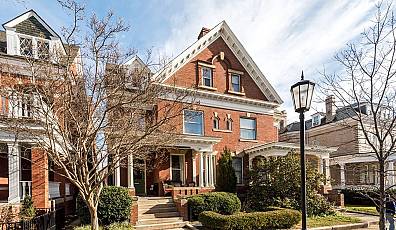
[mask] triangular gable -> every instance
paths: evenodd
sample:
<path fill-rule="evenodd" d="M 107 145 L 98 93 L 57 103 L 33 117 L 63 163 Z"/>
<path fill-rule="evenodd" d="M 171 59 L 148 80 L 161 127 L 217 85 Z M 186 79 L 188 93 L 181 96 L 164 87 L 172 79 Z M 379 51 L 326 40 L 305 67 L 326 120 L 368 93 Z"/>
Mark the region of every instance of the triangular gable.
<path fill-rule="evenodd" d="M 50 39 L 50 36 L 58 38 L 61 38 L 34 10 L 30 10 L 26 12 L 3 24 L 3 26 L 6 30 L 8 29 L 12 29 L 24 31 L 25 27 L 27 26 L 34 27 L 35 30 L 40 30 L 41 33 L 48 39 Z"/>
<path fill-rule="evenodd" d="M 155 77 L 162 82 L 164 82 L 180 69 L 183 65 L 187 63 L 197 55 L 220 37 L 222 38 L 244 68 L 249 74 L 255 83 L 266 97 L 271 101 L 279 104 L 283 103 L 283 101 L 250 56 L 225 21 L 222 21 L 194 43 L 169 63 L 166 67 L 155 74 Z"/>

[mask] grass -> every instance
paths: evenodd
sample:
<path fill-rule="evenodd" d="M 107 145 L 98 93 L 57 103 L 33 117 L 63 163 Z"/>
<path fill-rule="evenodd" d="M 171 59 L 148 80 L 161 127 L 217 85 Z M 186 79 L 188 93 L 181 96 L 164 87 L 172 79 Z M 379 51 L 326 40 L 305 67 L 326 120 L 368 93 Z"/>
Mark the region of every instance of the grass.
<path fill-rule="evenodd" d="M 348 211 L 353 211 L 365 213 L 377 215 L 378 213 L 376 209 L 376 207 L 372 206 L 367 206 L 351 205 L 345 205 L 345 209 Z"/>
<path fill-rule="evenodd" d="M 98 228 L 101 230 L 105 229 L 106 230 L 132 230 L 134 229 L 133 226 L 126 222 L 122 223 L 114 223 L 110 225 L 105 227 L 101 226 Z M 82 225 L 84 226 L 79 226 L 72 229 L 74 230 L 90 230 L 91 228 L 91 226 L 89 225 Z"/>
<path fill-rule="evenodd" d="M 347 216 L 338 213 L 334 215 L 322 216 L 309 217 L 307 221 L 307 223 L 308 227 L 312 228 L 317 227 L 330 226 L 347 224 L 358 223 L 362 222 L 360 218 Z"/>

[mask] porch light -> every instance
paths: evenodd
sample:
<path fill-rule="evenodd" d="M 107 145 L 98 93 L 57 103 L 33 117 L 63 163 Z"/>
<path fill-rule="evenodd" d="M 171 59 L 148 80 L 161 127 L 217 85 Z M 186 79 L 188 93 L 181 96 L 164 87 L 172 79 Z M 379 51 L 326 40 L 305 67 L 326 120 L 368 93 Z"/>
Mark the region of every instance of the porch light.
<path fill-rule="evenodd" d="M 300 153 L 301 175 L 301 198 L 302 220 L 302 229 L 305 230 L 307 229 L 307 214 L 306 205 L 307 201 L 306 196 L 306 169 L 305 162 L 306 164 L 305 153 L 305 121 L 304 112 L 308 111 L 310 108 L 314 88 L 315 84 L 307 80 L 304 80 L 304 76 L 302 71 L 301 81 L 291 86 L 291 93 L 295 111 L 299 113 L 300 123 Z"/>
<path fill-rule="evenodd" d="M 312 82 L 308 80 L 304 80 L 303 72 L 302 71 L 301 79 L 302 80 L 291 86 L 291 93 L 295 111 L 298 112 L 304 112 L 309 110 L 310 108 L 315 83 Z"/>

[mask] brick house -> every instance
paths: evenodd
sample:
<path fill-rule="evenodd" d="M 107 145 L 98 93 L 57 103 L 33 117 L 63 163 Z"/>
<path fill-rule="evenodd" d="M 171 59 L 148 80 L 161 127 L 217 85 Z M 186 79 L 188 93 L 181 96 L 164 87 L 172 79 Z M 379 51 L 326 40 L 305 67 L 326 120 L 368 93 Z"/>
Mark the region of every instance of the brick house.
<path fill-rule="evenodd" d="M 366 115 L 370 115 L 368 104 L 362 103 L 359 109 L 357 105 L 354 107 L 344 107 L 336 108 L 334 96 L 328 96 L 325 101 L 326 113 L 314 113 L 311 118 L 305 122 L 306 130 L 306 143 L 313 146 L 319 145 L 338 148 L 336 151 L 330 154 L 330 162 L 325 162 L 325 167 L 330 167 L 330 171 L 333 188 L 340 189 L 351 187 L 361 187 L 379 185 L 379 179 L 377 173 L 378 165 L 374 162 L 375 160 L 371 154 L 370 148 L 365 142 L 364 136 L 357 121 L 351 118 L 359 112 Z M 299 122 L 295 122 L 286 126 L 281 132 L 279 137 L 280 141 L 295 143 L 299 142 Z M 395 159 L 392 155 L 387 164 L 387 170 L 393 171 Z M 390 186 L 395 184 L 394 175 L 388 175 L 386 181 L 386 185 Z M 366 127 L 370 127 L 367 121 Z"/>
<path fill-rule="evenodd" d="M 36 123 L 37 117 L 32 107 L 37 95 L 29 93 L 23 94 L 16 93 L 11 89 L 18 88 L 26 88 L 34 82 L 26 60 L 33 60 L 39 62 L 52 62 L 57 65 L 50 54 L 51 50 L 60 48 L 62 54 L 73 52 L 72 56 L 74 59 L 73 63 L 77 68 L 79 57 L 79 48 L 74 46 L 68 46 L 62 43 L 60 36 L 32 9 L 3 24 L 4 31 L 0 31 L 0 84 L 2 89 L 1 93 L 0 110 L 0 204 L 11 204 L 19 207 L 20 201 L 26 196 L 32 196 L 35 208 L 49 208 L 54 204 L 58 207 L 66 207 L 66 212 L 70 212 L 74 207 L 74 189 L 70 182 L 56 173 L 44 150 L 38 148 L 37 143 L 33 137 L 24 135 L 19 135 L 8 129 L 10 122 L 23 122 L 34 128 L 39 128 Z"/>
<path fill-rule="evenodd" d="M 169 63 L 169 67 L 154 74 L 155 79 L 161 79 L 159 83 L 174 87 L 178 90 L 195 90 L 195 100 L 197 104 L 192 110 L 184 110 L 179 131 L 182 137 L 180 141 L 171 148 L 167 148 L 165 161 L 151 170 L 145 169 L 133 169 L 133 164 L 137 162 L 129 159 L 128 167 L 119 167 L 115 172 L 109 183 L 130 188 L 139 196 L 153 195 L 160 196 L 171 194 L 174 198 L 178 195 L 186 195 L 213 190 L 216 183 L 217 161 L 226 146 L 235 154 L 233 164 L 236 171 L 238 187 L 243 190 L 248 171 L 255 157 L 264 156 L 281 156 L 298 149 L 297 145 L 278 142 L 278 131 L 281 124 L 285 122 L 286 116 L 285 112 L 280 112 L 279 107 L 283 102 L 279 96 L 229 27 L 226 22 L 223 21 L 211 29 L 203 28 L 200 32 L 196 41 Z M 329 153 L 336 149 L 317 149 L 311 148 L 308 152 L 317 162 L 318 170 L 322 170 L 321 162 L 329 159 Z M 128 64 L 143 68 L 145 64 L 136 56 Z M 146 166 L 157 164 L 152 161 L 143 161 Z"/>

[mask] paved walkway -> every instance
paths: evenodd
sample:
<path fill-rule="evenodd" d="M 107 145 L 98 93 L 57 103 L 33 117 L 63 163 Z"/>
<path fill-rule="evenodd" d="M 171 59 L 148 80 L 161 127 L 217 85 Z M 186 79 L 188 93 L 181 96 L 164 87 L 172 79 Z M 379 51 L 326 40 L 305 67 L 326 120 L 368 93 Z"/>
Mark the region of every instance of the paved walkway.
<path fill-rule="evenodd" d="M 371 215 L 361 214 L 346 212 L 345 211 L 344 215 L 356 217 L 361 218 L 363 222 L 374 221 L 379 221 L 379 217 L 377 216 Z M 375 225 L 371 225 L 367 228 L 358 228 L 361 230 L 365 229 L 366 230 L 375 230 L 379 229 L 379 227 L 376 223 Z"/>

